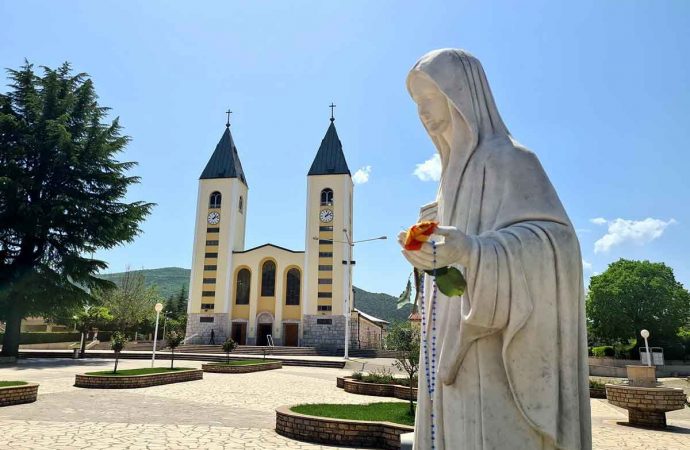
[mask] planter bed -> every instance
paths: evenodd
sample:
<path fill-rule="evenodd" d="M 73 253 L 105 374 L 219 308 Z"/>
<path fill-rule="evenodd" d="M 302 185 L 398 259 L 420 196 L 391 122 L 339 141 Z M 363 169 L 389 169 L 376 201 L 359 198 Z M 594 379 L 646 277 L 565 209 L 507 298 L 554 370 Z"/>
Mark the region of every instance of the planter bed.
<path fill-rule="evenodd" d="M 337 386 L 343 388 L 346 392 L 363 395 L 391 397 L 409 401 L 410 391 L 408 386 L 393 384 L 372 383 L 354 380 L 350 377 L 345 377 L 337 380 Z M 417 388 L 412 388 L 412 399 L 417 400 Z"/>
<path fill-rule="evenodd" d="M 232 360 L 228 363 L 211 363 L 202 365 L 202 369 L 204 372 L 215 373 L 247 373 L 270 370 L 282 368 L 282 362 L 280 361 L 250 360 Z"/>
<path fill-rule="evenodd" d="M 78 387 L 108 389 L 120 389 L 139 388 L 181 382 L 199 380 L 203 379 L 203 371 L 198 369 L 182 368 L 176 368 L 172 370 L 160 368 L 154 372 L 150 369 L 143 369 L 125 370 L 121 371 L 116 374 L 107 371 L 82 374 L 77 374 L 74 386 Z"/>
<path fill-rule="evenodd" d="M 26 403 L 36 402 L 39 384 L 20 381 L 0 381 L 0 407 Z"/>
<path fill-rule="evenodd" d="M 283 436 L 301 441 L 328 445 L 347 446 L 398 450 L 400 446 L 400 435 L 414 431 L 412 426 L 388 422 L 356 420 L 314 416 L 299 413 L 291 410 L 297 406 L 284 406 L 276 409 L 276 432 Z M 334 405 L 339 406 L 366 406 L 364 405 Z M 407 404 L 401 403 L 407 409 Z"/>

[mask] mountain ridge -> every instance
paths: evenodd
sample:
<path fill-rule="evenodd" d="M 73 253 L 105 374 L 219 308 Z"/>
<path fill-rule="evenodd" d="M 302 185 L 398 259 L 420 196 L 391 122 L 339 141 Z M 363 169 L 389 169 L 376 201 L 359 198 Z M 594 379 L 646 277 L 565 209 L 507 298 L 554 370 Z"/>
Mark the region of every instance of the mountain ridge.
<path fill-rule="evenodd" d="M 403 321 L 408 319 L 412 306 L 408 305 L 401 309 L 397 308 L 397 298 L 386 293 L 372 293 L 355 286 L 353 288 L 355 293 L 354 298 L 355 307 L 361 311 L 389 322 Z M 156 286 L 162 297 L 167 298 L 173 295 L 177 295 L 184 287 L 188 292 L 188 286 L 191 270 L 178 267 L 163 267 L 165 268 L 131 270 L 131 272 L 144 274 L 146 286 Z M 123 272 L 101 274 L 100 277 L 111 281 L 116 281 L 123 276 Z"/>

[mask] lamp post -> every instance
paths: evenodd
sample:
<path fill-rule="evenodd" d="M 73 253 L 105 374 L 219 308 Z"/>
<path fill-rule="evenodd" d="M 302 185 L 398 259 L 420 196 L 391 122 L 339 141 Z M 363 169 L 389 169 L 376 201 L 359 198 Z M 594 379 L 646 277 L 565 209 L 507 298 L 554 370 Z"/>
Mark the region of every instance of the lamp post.
<path fill-rule="evenodd" d="M 643 338 L 644 338 L 645 342 L 646 351 L 648 359 L 648 366 L 651 367 L 652 365 L 652 359 L 648 343 L 648 339 L 650 335 L 649 331 L 645 329 L 642 329 L 640 333 Z"/>
<path fill-rule="evenodd" d="M 322 239 L 330 242 L 347 244 L 348 250 L 347 260 L 342 263 L 348 265 L 348 290 L 344 300 L 345 326 L 344 357 L 344 359 L 349 359 L 350 324 L 351 303 L 350 298 L 352 294 L 352 265 L 355 263 L 352 259 L 353 248 L 355 244 L 363 242 L 378 240 L 386 240 L 387 236 L 383 236 L 355 241 L 352 240 L 347 229 L 343 229 L 347 241 L 343 241 L 330 239 Z M 321 240 L 317 237 L 313 237 L 314 240 Z"/>
<path fill-rule="evenodd" d="M 152 354 L 152 360 L 151 365 L 152 369 L 154 367 L 156 351 L 157 339 L 158 326 L 160 313 L 162 311 L 163 307 L 162 303 L 156 303 L 155 307 L 154 308 L 156 312 L 156 319 L 154 333 L 153 349 Z"/>

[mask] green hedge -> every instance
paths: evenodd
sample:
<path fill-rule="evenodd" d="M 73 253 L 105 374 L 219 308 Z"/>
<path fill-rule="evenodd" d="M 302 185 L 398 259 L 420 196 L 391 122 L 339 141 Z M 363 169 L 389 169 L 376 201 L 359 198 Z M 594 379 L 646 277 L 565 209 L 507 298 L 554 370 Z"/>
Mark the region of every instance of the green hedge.
<path fill-rule="evenodd" d="M 70 342 L 76 342 L 80 341 L 80 333 L 68 332 L 28 332 L 20 334 L 20 344 L 34 344 L 47 343 Z M 4 333 L 0 333 L 0 343 L 4 338 Z"/>
<path fill-rule="evenodd" d="M 614 357 L 615 355 L 615 351 L 613 347 L 614 346 L 599 346 L 597 347 L 592 347 L 592 355 L 595 357 Z"/>

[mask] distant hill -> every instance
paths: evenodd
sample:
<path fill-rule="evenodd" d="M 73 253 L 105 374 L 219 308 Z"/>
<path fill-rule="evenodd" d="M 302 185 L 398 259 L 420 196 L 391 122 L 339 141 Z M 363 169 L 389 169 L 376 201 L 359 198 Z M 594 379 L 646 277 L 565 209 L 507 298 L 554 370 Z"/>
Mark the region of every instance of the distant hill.
<path fill-rule="evenodd" d="M 184 286 L 188 292 L 188 287 L 191 271 L 187 269 L 175 267 L 169 267 L 165 268 L 137 270 L 132 270 L 133 273 L 143 273 L 146 281 L 147 286 L 156 286 L 161 296 L 167 299 L 171 295 L 177 295 Z M 123 273 L 113 273 L 111 274 L 103 274 L 99 277 L 115 282 L 123 276 Z"/>
<path fill-rule="evenodd" d="M 354 287 L 355 295 L 355 307 L 361 311 L 376 317 L 390 322 L 403 321 L 408 319 L 411 311 L 411 305 L 407 305 L 401 309 L 397 309 L 397 304 L 398 298 L 392 296 L 384 293 L 373 293 Z"/>
<path fill-rule="evenodd" d="M 373 293 L 354 287 L 355 293 L 355 307 L 366 313 L 390 322 L 406 320 L 410 313 L 410 306 L 397 310 L 397 298 L 384 293 Z M 144 274 L 147 285 L 157 286 L 159 293 L 165 298 L 178 293 L 183 287 L 188 288 L 191 269 L 172 267 L 166 268 L 137 270 L 131 272 L 140 272 Z M 100 274 L 102 278 L 115 282 L 122 277 L 123 273 Z"/>

